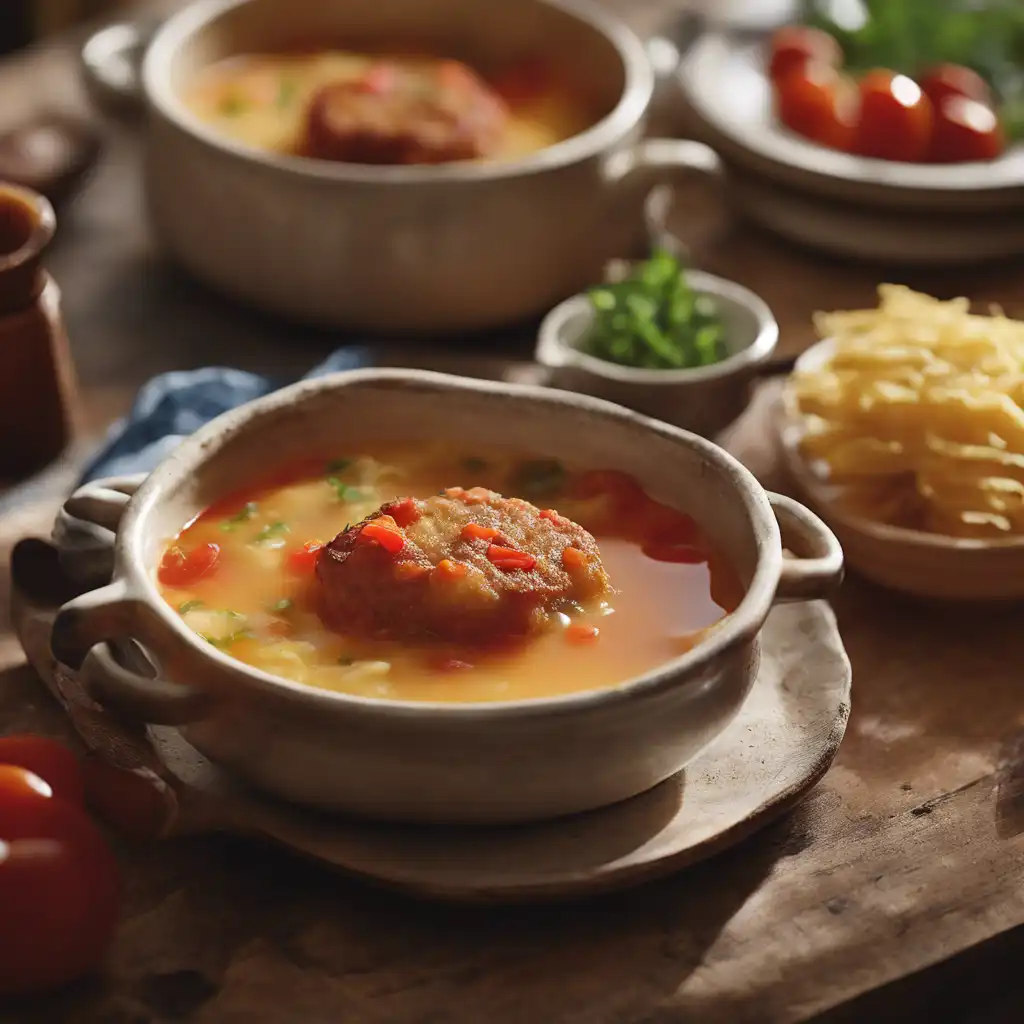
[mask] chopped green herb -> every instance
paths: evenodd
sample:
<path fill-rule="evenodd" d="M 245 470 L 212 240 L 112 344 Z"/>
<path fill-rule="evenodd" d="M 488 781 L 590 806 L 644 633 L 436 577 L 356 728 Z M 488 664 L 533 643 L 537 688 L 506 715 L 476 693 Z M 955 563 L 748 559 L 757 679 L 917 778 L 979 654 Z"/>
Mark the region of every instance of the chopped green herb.
<path fill-rule="evenodd" d="M 595 321 L 580 345 L 584 352 L 606 361 L 636 368 L 653 369 L 688 369 L 717 363 L 728 355 L 724 342 L 725 332 L 713 300 L 694 292 L 687 283 L 685 271 L 676 257 L 660 250 L 650 259 L 636 266 L 626 279 L 591 289 L 589 293 Z"/>
<path fill-rule="evenodd" d="M 333 475 L 342 473 L 352 465 L 352 459 L 342 458 L 328 462 L 326 469 L 326 473 Z"/>
<path fill-rule="evenodd" d="M 530 500 L 551 498 L 562 491 L 566 481 L 566 470 L 558 460 L 544 459 L 542 460 L 532 460 L 520 463 L 513 473 L 510 482 L 510 490 L 515 496 L 526 498 Z"/>
<path fill-rule="evenodd" d="M 270 610 L 273 612 L 278 613 L 286 611 L 293 607 L 293 601 L 289 598 L 283 598 L 272 605 Z"/>
<path fill-rule="evenodd" d="M 243 629 L 232 633 L 223 637 L 214 637 L 204 634 L 200 634 L 206 641 L 216 648 L 222 650 L 228 649 L 237 641 L 246 638 L 251 638 L 253 634 L 247 629 Z"/>
<path fill-rule="evenodd" d="M 262 528 L 254 539 L 254 543 L 263 543 L 276 537 L 290 532 L 290 529 L 286 523 L 281 521 L 277 521 Z"/>
<path fill-rule="evenodd" d="M 278 109 L 287 109 L 292 103 L 296 96 L 298 87 L 296 81 L 290 78 L 284 78 L 280 81 L 276 101 L 276 105 Z"/>
<path fill-rule="evenodd" d="M 182 603 L 178 608 L 179 615 L 184 615 L 191 611 L 205 607 L 204 606 L 204 601 L 197 599 L 192 599 Z"/>
<path fill-rule="evenodd" d="M 250 521 L 259 509 L 255 502 L 248 502 L 237 512 L 232 516 L 220 524 L 220 529 L 226 532 L 230 532 L 236 529 L 241 524 Z"/>
<path fill-rule="evenodd" d="M 364 495 L 363 491 L 345 483 L 335 476 L 327 477 L 327 482 L 335 491 L 339 501 L 348 502 L 355 502 L 363 499 Z"/>
<path fill-rule="evenodd" d="M 481 472 L 487 468 L 487 461 L 478 457 L 468 457 L 463 460 L 463 465 L 466 471 L 472 473 L 477 473 Z"/>
<path fill-rule="evenodd" d="M 222 98 L 219 106 L 219 110 L 222 115 L 226 117 L 234 117 L 238 116 L 244 112 L 248 105 L 244 99 L 236 94 L 229 94 Z"/>

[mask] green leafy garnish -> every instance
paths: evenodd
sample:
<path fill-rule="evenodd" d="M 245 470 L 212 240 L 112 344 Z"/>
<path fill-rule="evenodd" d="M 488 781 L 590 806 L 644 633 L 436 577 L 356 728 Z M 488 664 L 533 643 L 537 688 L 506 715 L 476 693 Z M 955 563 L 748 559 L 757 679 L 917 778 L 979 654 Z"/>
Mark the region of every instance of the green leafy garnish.
<path fill-rule="evenodd" d="M 352 465 L 352 459 L 344 458 L 340 458 L 327 463 L 326 468 L 326 473 L 333 475 L 342 473 Z"/>
<path fill-rule="evenodd" d="M 262 528 L 254 539 L 254 543 L 263 543 L 276 537 L 291 532 L 289 527 L 284 521 L 277 521 Z"/>
<path fill-rule="evenodd" d="M 510 479 L 510 490 L 512 494 L 531 500 L 552 498 L 563 490 L 566 480 L 566 470 L 558 460 L 550 459 L 524 461 L 517 466 Z"/>
<path fill-rule="evenodd" d="M 197 599 L 190 599 L 179 605 L 178 609 L 179 615 L 184 615 L 191 611 L 205 607 L 204 606 L 204 601 Z"/>
<path fill-rule="evenodd" d="M 289 598 L 283 598 L 272 605 L 270 609 L 271 612 L 278 613 L 286 611 L 293 607 L 293 601 Z"/>
<path fill-rule="evenodd" d="M 247 502 L 241 509 L 229 518 L 220 524 L 220 529 L 225 532 L 230 532 L 236 529 L 241 524 L 250 521 L 259 509 L 255 502 Z"/>
<path fill-rule="evenodd" d="M 249 638 L 253 635 L 251 631 L 247 629 L 243 629 L 232 633 L 223 637 L 214 637 L 204 634 L 200 634 L 207 642 L 216 648 L 222 650 L 227 649 L 240 639 Z"/>
<path fill-rule="evenodd" d="M 589 293 L 595 321 L 580 344 L 581 351 L 609 362 L 643 369 L 685 369 L 706 366 L 720 361 L 728 355 L 724 342 L 724 327 L 711 300 L 694 292 L 687 282 L 685 272 L 677 258 L 667 251 L 657 251 L 652 258 L 636 266 L 625 280 L 592 288 Z"/>
<path fill-rule="evenodd" d="M 223 97 L 219 105 L 220 114 L 226 117 L 236 117 L 243 113 L 248 105 L 244 99 L 236 94 L 232 93 Z"/>
<path fill-rule="evenodd" d="M 339 501 L 348 502 L 355 502 L 363 499 L 364 495 L 363 491 L 346 483 L 335 476 L 327 477 L 327 482 L 335 491 Z"/>

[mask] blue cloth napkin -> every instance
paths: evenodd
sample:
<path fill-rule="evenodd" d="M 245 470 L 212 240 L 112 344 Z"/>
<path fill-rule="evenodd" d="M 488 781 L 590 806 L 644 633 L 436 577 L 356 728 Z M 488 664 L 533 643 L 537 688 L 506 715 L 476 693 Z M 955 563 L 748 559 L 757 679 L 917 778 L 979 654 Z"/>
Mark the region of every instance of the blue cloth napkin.
<path fill-rule="evenodd" d="M 168 372 L 152 379 L 142 387 L 129 414 L 111 428 L 102 446 L 83 471 L 79 484 L 98 478 L 149 472 L 185 438 L 219 415 L 244 403 L 268 394 L 290 383 L 235 369 L 211 367 L 196 370 Z M 337 351 L 306 374 L 304 379 L 369 365 L 368 349 L 346 348 Z"/>

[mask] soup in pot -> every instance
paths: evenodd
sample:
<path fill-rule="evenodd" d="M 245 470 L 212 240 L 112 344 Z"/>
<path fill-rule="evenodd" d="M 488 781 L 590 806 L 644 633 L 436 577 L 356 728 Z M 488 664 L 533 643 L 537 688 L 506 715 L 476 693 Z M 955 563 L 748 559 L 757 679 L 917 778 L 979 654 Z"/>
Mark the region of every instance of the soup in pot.
<path fill-rule="evenodd" d="M 521 700 L 614 686 L 671 660 L 693 647 L 738 604 L 743 591 L 732 568 L 689 515 L 653 501 L 631 477 L 620 472 L 572 470 L 555 460 L 492 451 L 453 452 L 448 445 L 367 447 L 297 464 L 206 509 L 169 544 L 157 569 L 158 586 L 185 624 L 219 650 L 270 673 L 314 687 L 377 698 L 449 702 Z"/>
<path fill-rule="evenodd" d="M 584 131 L 596 118 L 582 98 L 543 61 L 520 62 L 498 72 L 490 81 L 462 62 L 421 55 L 376 55 L 331 50 L 296 54 L 257 54 L 233 57 L 216 63 L 200 73 L 185 94 L 186 103 L 199 118 L 232 139 L 262 150 L 340 162 L 383 165 L 434 164 L 471 160 L 511 160 L 523 157 Z"/>

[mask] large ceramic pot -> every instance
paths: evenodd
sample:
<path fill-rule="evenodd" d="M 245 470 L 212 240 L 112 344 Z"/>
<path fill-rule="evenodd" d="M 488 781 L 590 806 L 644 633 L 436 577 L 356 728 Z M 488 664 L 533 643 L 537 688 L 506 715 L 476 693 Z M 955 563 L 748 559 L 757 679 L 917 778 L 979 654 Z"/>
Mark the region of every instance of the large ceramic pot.
<path fill-rule="evenodd" d="M 92 38 L 83 54 L 96 94 L 123 102 L 138 87 L 147 104 L 146 191 L 154 225 L 170 253 L 201 280 L 247 304 L 298 320 L 351 328 L 429 332 L 489 328 L 540 314 L 599 278 L 607 259 L 637 254 L 645 243 L 644 200 L 654 185 L 695 167 L 705 171 L 717 164 L 710 150 L 695 142 L 640 139 L 654 89 L 654 74 L 641 42 L 622 23 L 579 0 L 377 0 L 373 4 L 308 0 L 199 0 L 162 25 L 148 47 L 138 83 L 131 77 L 129 56 L 143 41 L 141 30 L 120 24 Z M 262 152 L 231 140 L 193 115 L 182 100 L 182 90 L 207 64 L 232 54 L 279 49 L 290 40 L 345 41 L 396 36 L 490 63 L 526 53 L 549 54 L 594 96 L 604 113 L 586 132 L 513 162 L 381 167 L 334 163 Z"/>
<path fill-rule="evenodd" d="M 58 659 L 81 670 L 87 686 L 99 701 L 143 722 L 177 724 L 194 747 L 260 788 L 297 803 L 391 819 L 451 822 L 510 821 L 544 818 L 606 805 L 649 789 L 681 769 L 723 731 L 745 699 L 757 672 L 760 630 L 774 602 L 822 597 L 842 576 L 842 554 L 837 541 L 818 519 L 791 499 L 767 493 L 735 459 L 707 440 L 593 398 L 544 389 L 476 381 L 417 371 L 367 369 L 298 384 L 221 416 L 188 439 L 135 490 L 133 481 L 91 485 L 68 500 L 65 514 L 103 526 L 114 548 L 113 581 L 66 604 L 57 616 L 52 645 Z M 366 698 L 318 690 L 259 671 L 214 648 L 187 627 L 157 591 L 155 572 L 168 540 L 210 502 L 247 484 L 270 466 L 302 456 L 311 438 L 357 450 L 360 441 L 431 439 L 511 447 L 597 467 L 630 471 L 654 498 L 691 513 L 734 566 L 747 591 L 740 604 L 694 650 L 613 688 L 540 699 L 490 703 L 428 703 Z M 159 666 L 160 678 L 148 678 L 129 638 L 140 641 Z M 783 558 L 783 534 L 788 547 L 809 557 Z"/>

